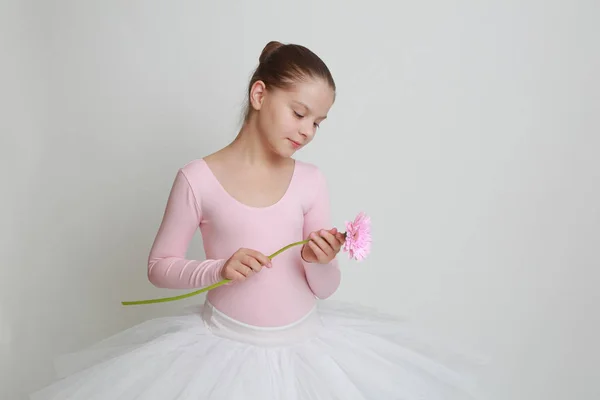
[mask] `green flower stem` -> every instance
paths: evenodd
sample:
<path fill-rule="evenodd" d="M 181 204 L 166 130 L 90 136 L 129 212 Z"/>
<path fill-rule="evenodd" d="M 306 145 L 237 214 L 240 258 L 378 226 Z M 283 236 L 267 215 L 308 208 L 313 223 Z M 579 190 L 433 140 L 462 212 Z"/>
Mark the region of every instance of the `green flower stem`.
<path fill-rule="evenodd" d="M 187 298 L 203 293 L 220 286 L 230 282 L 228 279 L 224 279 L 216 283 L 207 287 L 185 294 L 177 296 L 171 297 L 162 298 L 146 300 L 134 301 L 126 301 L 122 302 L 122 305 L 140 305 L 145 304 L 160 303 L 165 302 L 174 301 Z M 308 244 L 309 240 L 304 240 L 302 241 L 296 242 L 288 245 L 282 248 L 268 257 L 269 259 L 273 259 L 273 258 L 288 249 L 298 245 Z"/>
<path fill-rule="evenodd" d="M 288 245 L 282 248 L 276 252 L 270 255 L 269 258 L 271 259 L 290 248 L 299 245 L 307 244 L 310 240 L 302 240 L 304 241 L 299 241 Z"/>

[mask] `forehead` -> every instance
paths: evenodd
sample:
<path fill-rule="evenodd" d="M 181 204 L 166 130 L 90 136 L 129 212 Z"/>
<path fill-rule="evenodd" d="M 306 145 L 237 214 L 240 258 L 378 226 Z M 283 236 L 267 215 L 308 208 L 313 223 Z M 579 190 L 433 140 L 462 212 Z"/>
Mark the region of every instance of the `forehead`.
<path fill-rule="evenodd" d="M 325 81 L 318 79 L 311 79 L 295 83 L 287 90 L 281 91 L 283 96 L 289 101 L 301 107 L 308 108 L 311 113 L 324 118 L 327 114 L 334 101 L 334 93 L 332 89 Z"/>

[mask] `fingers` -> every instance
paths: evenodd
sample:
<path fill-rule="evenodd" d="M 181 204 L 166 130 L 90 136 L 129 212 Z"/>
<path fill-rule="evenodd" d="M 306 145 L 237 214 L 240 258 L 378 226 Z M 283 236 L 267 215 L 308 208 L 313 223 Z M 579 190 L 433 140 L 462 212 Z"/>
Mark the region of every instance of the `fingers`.
<path fill-rule="evenodd" d="M 321 261 L 327 258 L 327 254 L 315 243 L 316 242 L 312 240 L 308 242 L 308 245 L 315 255 L 317 259 L 317 260 Z"/>
<path fill-rule="evenodd" d="M 245 253 L 250 256 L 254 258 L 257 262 L 261 264 L 262 266 L 271 267 L 271 260 L 265 255 L 258 251 L 249 249 L 245 249 Z"/>
<path fill-rule="evenodd" d="M 239 271 L 240 267 L 232 264 L 226 266 L 223 272 L 222 273 L 222 277 L 229 280 L 234 281 L 242 281 L 246 279 L 246 277 L 245 273 Z"/>
<path fill-rule="evenodd" d="M 246 276 L 241 273 L 238 271 L 234 270 L 230 270 L 227 274 L 226 279 L 227 279 L 235 281 L 242 281 L 246 279 Z"/>
<path fill-rule="evenodd" d="M 328 232 L 334 235 L 340 244 L 340 248 L 342 244 L 343 245 L 346 239 L 345 234 L 342 233 L 337 230 L 337 228 L 334 228 Z"/>
<path fill-rule="evenodd" d="M 311 240 L 309 243 L 310 248 L 312 249 L 315 255 L 320 262 L 325 262 L 330 259 L 334 256 L 335 251 L 329 243 L 315 232 L 310 236 Z"/>
<path fill-rule="evenodd" d="M 246 249 L 239 249 L 228 261 L 225 266 L 223 274 L 226 279 L 242 281 L 261 271 L 264 266 L 271 267 L 271 260 L 261 253 L 254 250 Z"/>
<path fill-rule="evenodd" d="M 335 254 L 340 248 L 340 244 L 336 237 L 328 231 L 323 230 L 318 232 L 313 232 L 310 237 L 312 241 L 316 243 L 321 251 L 329 257 Z"/>
<path fill-rule="evenodd" d="M 328 230 L 321 230 L 313 232 L 309 235 L 309 241 L 307 245 L 312 251 L 318 262 L 325 263 L 330 262 L 337 254 L 341 249 L 342 246 L 345 241 L 345 236 L 335 228 Z"/>
<path fill-rule="evenodd" d="M 335 235 L 336 239 L 339 241 L 340 245 L 343 245 L 345 241 L 346 240 L 345 235 L 338 231 L 337 232 L 337 228 L 334 228 L 328 232 L 332 233 L 331 234 Z"/>
<path fill-rule="evenodd" d="M 337 252 L 341 247 L 341 243 L 338 238 L 335 234 L 331 233 L 331 231 L 322 231 L 322 236 L 327 242 L 333 250 L 335 252 Z"/>
<path fill-rule="evenodd" d="M 238 261 L 233 263 L 229 266 L 227 275 L 229 280 L 230 279 L 242 281 L 250 277 L 254 274 L 258 272 L 253 269 L 252 267 L 241 262 Z"/>
<path fill-rule="evenodd" d="M 256 273 L 260 272 L 262 265 L 256 260 L 250 256 L 244 255 L 241 260 L 238 260 L 232 265 L 232 269 L 240 274 L 245 278 L 248 278 Z"/>
<path fill-rule="evenodd" d="M 251 270 L 248 272 L 253 273 L 251 272 L 257 273 L 261 270 L 263 266 L 258 260 L 253 257 L 249 255 L 246 255 L 242 263 L 242 265 L 243 265 L 249 268 Z"/>

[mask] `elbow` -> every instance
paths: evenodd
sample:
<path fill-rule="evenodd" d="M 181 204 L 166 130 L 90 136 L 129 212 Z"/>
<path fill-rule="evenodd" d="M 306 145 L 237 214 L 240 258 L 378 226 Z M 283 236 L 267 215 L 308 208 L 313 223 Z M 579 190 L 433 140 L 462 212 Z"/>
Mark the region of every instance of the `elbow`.
<path fill-rule="evenodd" d="M 326 275 L 316 276 L 312 277 L 309 281 L 309 285 L 314 295 L 319 299 L 323 300 L 328 298 L 335 294 L 341 283 L 341 272 L 337 265 L 332 265 Z"/>
<path fill-rule="evenodd" d="M 150 259 L 148 263 L 147 272 L 147 277 L 149 282 L 153 285 L 158 288 L 167 288 L 164 278 L 164 274 L 161 274 L 159 266 L 157 265 L 161 259 Z"/>
<path fill-rule="evenodd" d="M 329 284 L 314 291 L 315 296 L 319 299 L 323 300 L 328 298 L 335 294 L 340 285 L 341 278 L 340 280 L 339 276 L 336 280 L 329 282 Z"/>
<path fill-rule="evenodd" d="M 159 288 L 165 288 L 160 279 L 157 279 L 156 274 L 149 272 L 148 275 L 148 280 L 154 287 Z"/>

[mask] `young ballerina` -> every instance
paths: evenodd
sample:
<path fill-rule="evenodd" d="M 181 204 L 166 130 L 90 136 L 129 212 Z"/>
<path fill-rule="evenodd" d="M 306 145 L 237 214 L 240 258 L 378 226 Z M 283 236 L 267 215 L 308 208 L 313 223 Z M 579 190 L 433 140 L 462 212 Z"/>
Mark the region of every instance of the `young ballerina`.
<path fill-rule="evenodd" d="M 329 297 L 338 289 L 341 274 L 336 258 L 346 240 L 330 220 L 329 199 L 326 178 L 316 166 L 292 158 L 296 151 L 311 143 L 334 102 L 336 86 L 328 68 L 319 57 L 304 46 L 271 42 L 264 49 L 248 88 L 248 110 L 236 140 L 220 151 L 189 162 L 177 171 L 158 233 L 149 254 L 148 279 L 161 288 L 190 289 L 205 287 L 229 278 L 232 282 L 209 291 L 203 304 L 190 314 L 155 319 L 126 330 L 86 350 L 63 357 L 59 367 L 60 380 L 31 396 L 32 400 L 87 400 L 266 399 L 281 400 L 370 399 L 437 400 L 474 398 L 458 364 L 450 364 L 450 359 L 419 342 L 401 322 L 361 308 L 321 300 Z M 185 258 L 196 229 L 201 230 L 206 256 L 202 261 Z M 287 244 L 310 238 L 310 243 L 287 250 L 271 260 L 267 256 Z"/>

